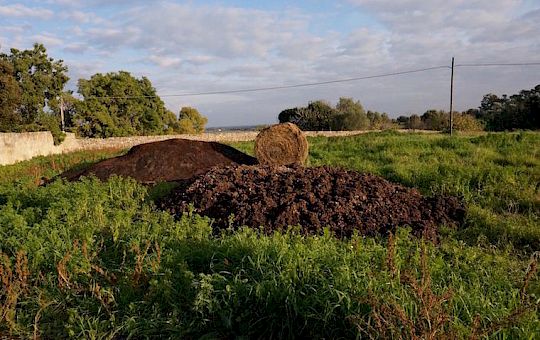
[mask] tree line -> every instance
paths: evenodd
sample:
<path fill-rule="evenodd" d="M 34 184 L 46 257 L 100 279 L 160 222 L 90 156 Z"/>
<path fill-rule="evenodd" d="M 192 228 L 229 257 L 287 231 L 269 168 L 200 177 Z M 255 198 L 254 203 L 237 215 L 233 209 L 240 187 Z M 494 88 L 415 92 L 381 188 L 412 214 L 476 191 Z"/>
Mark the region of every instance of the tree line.
<path fill-rule="evenodd" d="M 391 120 L 386 113 L 365 111 L 360 101 L 349 98 L 341 97 L 335 106 L 325 101 L 319 100 L 311 102 L 306 106 L 286 109 L 279 113 L 278 118 L 280 122 L 291 122 L 296 124 L 304 130 L 365 130 L 399 128 L 425 130 L 448 131 L 450 127 L 450 115 L 448 111 L 429 109 L 421 115 L 415 114 L 408 116 L 403 115 Z M 453 112 L 452 126 L 456 131 L 500 131 L 520 129 L 540 130 L 540 84 L 530 90 L 523 90 L 514 95 L 498 97 L 494 94 L 485 94 L 478 108 L 470 109 L 463 112 Z"/>
<path fill-rule="evenodd" d="M 393 124 L 387 113 L 382 113 L 371 111 L 365 111 L 360 101 L 355 101 L 353 98 L 341 97 L 335 106 L 325 101 L 319 100 L 311 102 L 305 107 L 297 107 L 283 110 L 278 116 L 279 123 L 290 122 L 294 123 L 304 130 L 333 130 L 337 131 L 342 130 L 386 129 L 391 128 Z"/>
<path fill-rule="evenodd" d="M 72 91 L 65 90 L 65 86 L 69 79 L 67 75 L 68 69 L 61 60 L 55 60 L 49 57 L 43 44 L 35 44 L 32 49 L 23 51 L 12 48 L 9 54 L 0 54 L 0 132 L 16 132 L 50 130 L 57 140 L 61 139 L 60 124 L 60 113 L 62 105 L 66 129 L 85 137 L 103 137 L 181 133 L 202 133 L 208 120 L 192 107 L 183 107 L 177 115 L 166 108 L 164 103 L 157 94 L 149 79 L 145 77 L 138 79 L 126 71 L 112 72 L 104 74 L 98 73 L 87 79 L 79 79 L 77 86 L 80 98 L 76 97 Z"/>
<path fill-rule="evenodd" d="M 477 131 L 481 130 L 492 131 L 501 131 L 521 129 L 536 130 L 540 129 L 540 84 L 529 90 L 522 90 L 518 93 L 510 96 L 506 95 L 499 97 L 494 94 L 485 94 L 482 100 L 479 107 L 462 112 L 453 112 L 453 128 L 457 130 L 466 131 Z M 408 116 L 399 116 L 396 121 L 400 126 L 410 129 L 423 129 L 445 131 L 449 129 L 450 120 L 450 116 L 448 112 L 439 110 L 429 110 L 420 116 L 415 114 Z"/>

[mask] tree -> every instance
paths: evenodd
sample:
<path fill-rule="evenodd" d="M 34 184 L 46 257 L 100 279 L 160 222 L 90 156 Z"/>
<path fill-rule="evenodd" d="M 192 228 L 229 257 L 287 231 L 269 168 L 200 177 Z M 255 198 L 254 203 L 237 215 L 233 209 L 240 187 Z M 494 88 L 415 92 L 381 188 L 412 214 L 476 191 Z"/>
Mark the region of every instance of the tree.
<path fill-rule="evenodd" d="M 299 126 L 302 130 L 352 130 L 375 129 L 384 129 L 391 128 L 393 125 L 391 120 L 386 113 L 382 113 L 369 111 L 365 112 L 363 107 L 360 102 L 348 97 L 341 97 L 334 109 L 329 102 L 321 100 L 310 102 L 307 107 L 298 107 L 281 111 L 278 117 L 280 123 L 289 122 L 294 123 Z"/>
<path fill-rule="evenodd" d="M 368 110 L 366 114 L 367 117 L 369 121 L 369 129 L 375 129 L 380 130 L 389 129 L 393 127 L 392 121 L 389 117 L 387 113 L 383 112 L 384 113 L 380 113 L 375 111 L 370 111 Z"/>
<path fill-rule="evenodd" d="M 11 64 L 13 71 L 12 73 L 20 88 L 21 92 L 21 100 L 18 110 L 23 124 L 28 124 L 39 123 L 38 118 L 45 112 L 46 108 L 50 108 L 49 103 L 61 94 L 65 85 L 69 79 L 67 76 L 67 67 L 63 65 L 63 60 L 56 61 L 52 58 L 48 57 L 45 47 L 41 44 L 34 44 L 33 49 L 20 51 L 20 50 L 12 48 L 9 54 L 0 54 L 0 59 Z"/>
<path fill-rule="evenodd" d="M 329 103 L 322 100 L 318 100 L 309 103 L 307 107 L 302 107 L 284 110 L 279 114 L 278 118 L 281 123 L 288 122 L 295 123 L 301 130 L 312 130 L 316 131 L 325 130 L 330 130 L 335 118 L 336 112 Z"/>
<path fill-rule="evenodd" d="M 395 120 L 395 123 L 399 125 L 400 128 L 408 128 L 409 124 L 410 117 L 402 115 Z"/>
<path fill-rule="evenodd" d="M 189 107 L 182 107 L 180 111 L 179 116 L 178 122 L 179 126 L 178 132 L 182 133 L 191 134 L 200 133 L 204 132 L 205 126 L 207 122 L 207 118 L 201 115 L 195 108 Z"/>
<path fill-rule="evenodd" d="M 22 118 L 18 109 L 21 102 L 21 90 L 16 80 L 13 75 L 13 69 L 11 65 L 8 61 L 0 59 L 0 132 L 12 131 L 18 127 L 22 122 Z"/>
<path fill-rule="evenodd" d="M 296 107 L 296 108 L 285 109 L 279 113 L 278 118 L 279 122 L 282 123 L 290 122 L 296 124 L 297 126 L 301 116 L 300 115 L 301 108 Z"/>
<path fill-rule="evenodd" d="M 440 110 L 434 110 L 432 109 L 425 112 L 421 117 L 424 129 L 430 130 L 443 131 L 449 128 L 449 115 L 447 112 Z"/>
<path fill-rule="evenodd" d="M 511 96 L 503 95 L 500 97 L 494 94 L 486 94 L 483 98 L 480 105 L 478 116 L 485 124 L 487 130 L 498 131 L 516 129 L 540 129 L 540 85 L 530 90 L 523 90 L 519 93 Z"/>
<path fill-rule="evenodd" d="M 417 114 L 414 114 L 409 117 L 409 123 L 407 128 L 415 130 L 416 129 L 422 129 L 424 128 L 423 123 L 421 119 Z"/>
<path fill-rule="evenodd" d="M 305 109 L 301 110 L 301 114 L 302 120 L 299 125 L 301 129 L 306 130 L 322 131 L 331 129 L 331 123 L 335 114 L 335 111 L 329 103 L 325 101 L 321 100 L 317 100 L 309 103 Z"/>
<path fill-rule="evenodd" d="M 174 114 L 167 110 L 163 102 L 157 95 L 155 89 L 145 76 L 140 79 L 134 78 L 129 72 L 121 71 L 117 73 L 95 74 L 89 80 L 80 79 L 78 83 L 78 92 L 83 96 L 84 100 L 75 104 L 75 110 L 74 125 L 79 134 L 88 137 L 104 137 L 138 135 L 164 134 L 178 127 L 173 119 Z"/>
<path fill-rule="evenodd" d="M 359 100 L 355 102 L 352 98 L 341 97 L 336 105 L 336 114 L 333 120 L 332 129 L 335 130 L 361 130 L 369 128 L 369 120 Z"/>

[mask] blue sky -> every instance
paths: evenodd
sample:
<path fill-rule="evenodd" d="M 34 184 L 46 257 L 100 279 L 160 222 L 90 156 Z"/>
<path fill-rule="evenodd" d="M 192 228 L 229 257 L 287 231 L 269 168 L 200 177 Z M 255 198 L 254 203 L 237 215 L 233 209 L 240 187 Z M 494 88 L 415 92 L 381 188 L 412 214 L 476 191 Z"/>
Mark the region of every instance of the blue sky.
<path fill-rule="evenodd" d="M 297 84 L 365 76 L 449 64 L 453 55 L 458 63 L 488 62 L 493 63 L 540 62 L 540 0 L 403 0 L 221 1 L 57 0 L 25 1 L 0 1 L 0 52 L 8 52 L 11 47 L 27 50 L 35 42 L 44 43 L 51 57 L 64 60 L 69 69 L 70 89 L 76 89 L 77 80 L 98 73 L 124 70 L 150 79 L 160 95 L 178 94 Z M 392 118 L 402 114 L 421 113 L 430 108 L 448 109 L 449 70 L 436 70 L 429 72 L 313 87 L 251 93 L 224 94 L 211 96 L 162 97 L 168 108 L 177 113 L 181 106 L 193 106 L 209 118 L 209 126 L 249 125 L 275 122 L 281 110 L 321 99 L 334 103 L 342 96 L 357 98 L 368 109 L 388 112 Z M 478 106 L 485 93 L 510 94 L 540 84 L 540 67 L 460 68 L 456 70 L 455 89 L 455 107 L 460 110 Z"/>

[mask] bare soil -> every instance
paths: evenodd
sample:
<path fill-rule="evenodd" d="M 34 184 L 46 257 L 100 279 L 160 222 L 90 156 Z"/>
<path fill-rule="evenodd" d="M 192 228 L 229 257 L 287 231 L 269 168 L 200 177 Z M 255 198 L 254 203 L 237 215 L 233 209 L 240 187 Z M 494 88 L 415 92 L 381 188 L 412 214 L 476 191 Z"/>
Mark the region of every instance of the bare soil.
<path fill-rule="evenodd" d="M 251 165 L 258 164 L 256 159 L 229 146 L 215 142 L 206 142 L 183 139 L 170 139 L 168 140 L 148 143 L 135 146 L 125 155 L 105 160 L 95 164 L 83 170 L 65 172 L 59 176 L 71 181 L 76 180 L 83 176 L 93 175 L 104 181 L 113 175 L 133 178 L 139 182 L 149 184 L 167 181 L 177 181 L 190 178 L 196 175 L 201 174 L 216 166 L 226 166 L 246 164 Z"/>
<path fill-rule="evenodd" d="M 187 211 L 190 204 L 194 204 L 195 212 L 214 218 L 216 222 L 212 225 L 217 229 L 244 225 L 262 229 L 266 233 L 292 226 L 299 226 L 302 233 L 309 234 L 320 234 L 326 226 L 338 237 L 349 237 L 356 231 L 362 235 L 384 234 L 393 231 L 399 226 L 410 226 L 416 235 L 422 235 L 434 240 L 437 236 L 437 227 L 441 225 L 456 226 L 463 222 L 465 214 L 464 206 L 456 197 L 424 197 L 416 190 L 392 183 L 378 176 L 331 167 L 239 166 L 214 167 L 203 174 L 181 181 L 179 186 L 158 202 L 158 206 L 178 216 Z"/>

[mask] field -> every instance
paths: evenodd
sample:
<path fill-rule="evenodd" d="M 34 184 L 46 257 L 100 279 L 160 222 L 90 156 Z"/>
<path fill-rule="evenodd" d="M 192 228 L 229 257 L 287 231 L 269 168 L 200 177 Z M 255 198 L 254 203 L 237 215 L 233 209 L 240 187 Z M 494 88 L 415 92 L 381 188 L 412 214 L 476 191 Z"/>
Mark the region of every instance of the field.
<path fill-rule="evenodd" d="M 104 184 L 92 178 L 72 183 L 57 181 L 40 188 L 42 176 L 48 178 L 74 167 L 82 167 L 124 151 L 110 150 L 43 157 L 0 168 L 0 336 L 62 338 L 70 337 L 99 339 L 160 337 L 187 338 L 441 338 L 467 338 L 534 339 L 540 332 L 540 279 L 538 273 L 540 242 L 540 133 L 528 132 L 453 136 L 391 133 L 387 132 L 335 138 L 311 137 L 309 165 L 332 165 L 377 174 L 395 182 L 419 189 L 423 194 L 449 194 L 463 198 L 468 210 L 465 225 L 458 230 L 441 228 L 441 240 L 436 244 L 412 237 L 408 228 L 401 228 L 395 235 L 374 237 L 355 236 L 339 241 L 328 232 L 315 236 L 303 236 L 292 226 L 288 232 L 263 235 L 252 229 L 226 230 L 215 236 L 210 219 L 188 212 L 178 221 L 155 207 L 154 200 L 170 188 L 163 184 L 151 189 L 128 179 L 114 178 Z M 253 143 L 233 144 L 241 150 L 252 154 Z"/>

